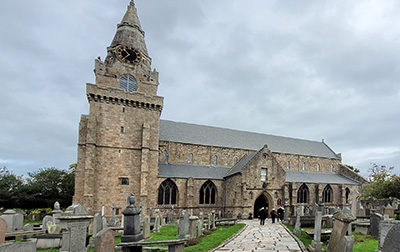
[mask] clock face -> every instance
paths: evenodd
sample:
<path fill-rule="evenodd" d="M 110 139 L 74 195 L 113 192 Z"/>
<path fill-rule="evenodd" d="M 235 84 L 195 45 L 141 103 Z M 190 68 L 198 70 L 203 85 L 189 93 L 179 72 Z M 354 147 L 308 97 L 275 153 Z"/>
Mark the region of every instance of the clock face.
<path fill-rule="evenodd" d="M 117 47 L 115 53 L 118 59 L 123 62 L 125 63 L 134 64 L 139 63 L 141 60 L 141 56 L 140 51 L 134 48 L 122 45 L 121 45 Z"/>

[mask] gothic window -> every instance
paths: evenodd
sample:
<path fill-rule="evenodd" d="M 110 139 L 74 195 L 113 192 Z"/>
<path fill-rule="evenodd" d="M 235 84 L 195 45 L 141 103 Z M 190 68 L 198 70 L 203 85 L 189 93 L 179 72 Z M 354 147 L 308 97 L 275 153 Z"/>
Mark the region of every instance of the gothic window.
<path fill-rule="evenodd" d="M 193 163 L 193 155 L 191 152 L 189 155 L 189 163 Z"/>
<path fill-rule="evenodd" d="M 200 190 L 199 197 L 199 204 L 215 204 L 216 196 L 216 187 L 212 181 L 208 180 L 202 186 Z"/>
<path fill-rule="evenodd" d="M 166 150 L 163 150 L 162 153 L 162 160 L 163 162 L 167 162 L 168 154 Z"/>
<path fill-rule="evenodd" d="M 176 184 L 170 179 L 165 179 L 167 180 L 163 181 L 158 190 L 158 204 L 161 205 L 176 205 L 177 195 L 178 190 Z"/>
<path fill-rule="evenodd" d="M 350 192 L 349 188 L 346 188 L 345 191 L 345 198 L 346 204 L 350 202 L 349 201 Z"/>
<path fill-rule="evenodd" d="M 267 169 L 265 168 L 261 168 L 261 181 L 266 181 L 267 179 Z"/>
<path fill-rule="evenodd" d="M 304 183 L 299 189 L 297 195 L 297 203 L 308 203 L 309 194 L 309 190 L 307 186 Z"/>
<path fill-rule="evenodd" d="M 120 88 L 121 89 L 127 92 L 133 92 L 137 90 L 137 82 L 135 78 L 132 75 L 126 74 L 124 75 L 123 75 L 119 78 L 119 82 Z"/>
<path fill-rule="evenodd" d="M 331 203 L 332 201 L 332 189 L 330 185 L 328 185 L 324 188 L 323 193 L 323 200 L 322 198 L 323 203 Z"/>
<path fill-rule="evenodd" d="M 213 164 L 216 165 L 217 165 L 218 157 L 216 154 L 213 158 Z"/>

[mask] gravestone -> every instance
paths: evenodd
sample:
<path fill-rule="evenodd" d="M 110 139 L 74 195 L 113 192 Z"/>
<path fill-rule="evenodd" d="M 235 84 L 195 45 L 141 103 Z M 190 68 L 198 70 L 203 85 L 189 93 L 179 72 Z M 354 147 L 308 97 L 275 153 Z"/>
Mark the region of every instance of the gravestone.
<path fill-rule="evenodd" d="M 190 216 L 189 219 L 189 238 L 192 239 L 196 238 L 197 234 L 196 230 L 197 228 L 198 217 L 196 216 Z"/>
<path fill-rule="evenodd" d="M 102 222 L 102 217 L 100 213 L 96 213 L 94 216 L 93 223 L 93 237 L 103 229 Z"/>
<path fill-rule="evenodd" d="M 32 241 L 27 241 L 23 242 L 12 242 L 1 244 L 0 245 L 0 251 L 3 252 L 16 252 L 14 251 L 23 252 L 36 252 L 36 243 Z"/>
<path fill-rule="evenodd" d="M 317 211 L 315 215 L 315 223 L 314 234 L 314 238 L 310 247 L 310 250 L 313 251 L 320 252 L 324 251 L 322 248 L 323 244 L 321 241 L 321 237 L 322 219 L 322 213 L 321 211 Z"/>
<path fill-rule="evenodd" d="M 55 224 L 51 221 L 48 221 L 46 225 L 47 227 L 47 233 L 50 234 L 60 234 L 61 229 L 60 225 Z"/>
<path fill-rule="evenodd" d="M 184 232 L 186 237 L 187 236 L 189 235 L 189 213 L 185 210 L 183 210 L 184 217 L 184 221 L 183 226 L 180 226 L 184 228 L 183 232 Z"/>
<path fill-rule="evenodd" d="M 310 208 L 307 206 L 306 206 L 304 215 L 306 216 L 310 216 Z"/>
<path fill-rule="evenodd" d="M 23 226 L 24 216 L 22 214 L 18 213 L 17 212 L 14 216 L 14 230 L 17 231 L 21 231 L 23 230 Z"/>
<path fill-rule="evenodd" d="M 379 227 L 380 223 L 383 218 L 381 214 L 375 213 L 371 215 L 370 220 L 370 235 L 375 237 L 379 237 Z"/>
<path fill-rule="evenodd" d="M 178 233 L 178 238 L 181 239 L 185 239 L 189 238 L 188 227 L 189 223 L 187 221 L 186 223 L 185 214 L 185 209 L 180 216 L 179 219 L 178 226 L 179 224 Z"/>
<path fill-rule="evenodd" d="M 379 249 L 382 249 L 384 244 L 385 239 L 387 235 L 391 229 L 391 228 L 400 223 L 399 221 L 387 220 L 389 221 L 381 220 L 379 230 Z"/>
<path fill-rule="evenodd" d="M 302 209 L 301 208 L 297 208 L 297 212 L 295 213 L 297 213 L 296 218 L 295 228 L 293 233 L 297 236 L 300 236 L 301 234 L 301 225 L 300 218 L 302 213 Z"/>
<path fill-rule="evenodd" d="M 330 239 L 327 250 L 328 252 L 332 252 L 341 251 L 337 249 L 340 245 L 341 240 L 345 235 L 348 230 L 348 224 L 357 219 L 349 213 L 345 213 L 341 211 L 337 211 L 334 215 L 335 220 L 334 225 Z"/>
<path fill-rule="evenodd" d="M 197 223 L 197 229 L 196 238 L 201 237 L 199 236 L 203 235 L 203 230 L 202 232 L 203 228 L 202 223 L 200 219 L 199 220 Z"/>
<path fill-rule="evenodd" d="M 383 245 L 382 252 L 389 252 L 400 251 L 400 244 L 399 240 L 400 236 L 400 224 L 397 224 L 391 228 L 387 234 Z"/>
<path fill-rule="evenodd" d="M 7 223 L 4 219 L 0 218 L 0 244 L 3 244 L 5 241 L 5 236 L 7 229 Z"/>
<path fill-rule="evenodd" d="M 390 217 L 394 217 L 394 209 L 389 203 L 384 209 L 384 215 L 388 215 Z"/>
<path fill-rule="evenodd" d="M 24 224 L 23 231 L 34 231 L 34 228 L 32 224 L 26 224 L 25 226 Z M 24 235 L 23 238 L 24 240 L 29 239 L 33 237 L 33 235 Z"/>
<path fill-rule="evenodd" d="M 203 212 L 200 212 L 199 215 L 199 221 L 201 225 L 201 232 L 203 230 L 204 222 L 204 216 Z"/>
<path fill-rule="evenodd" d="M 344 236 L 340 241 L 336 251 L 345 252 L 351 252 L 353 251 L 354 241 L 354 236 Z"/>
<path fill-rule="evenodd" d="M 62 210 L 60 209 L 60 205 L 58 201 L 57 200 L 54 204 L 54 208 L 52 212 L 53 220 L 55 224 L 59 224 L 59 222 L 60 222 L 58 218 L 62 215 Z"/>
<path fill-rule="evenodd" d="M 366 216 L 366 209 L 362 208 L 361 208 L 357 210 L 357 216 Z"/>
<path fill-rule="evenodd" d="M 52 222 L 53 224 L 53 217 L 49 215 L 47 215 L 43 218 L 42 225 L 42 230 L 46 231 L 48 230 L 47 225 L 48 222 Z"/>
<path fill-rule="evenodd" d="M 140 222 L 140 208 L 136 208 L 135 204 L 136 200 L 132 192 L 128 197 L 128 201 L 129 205 L 127 207 L 122 213 L 124 214 L 124 234 L 121 238 L 121 242 L 134 242 L 143 239 L 143 234 L 141 233 Z"/>
<path fill-rule="evenodd" d="M 212 213 L 211 220 L 211 225 L 213 226 L 210 228 L 214 230 L 216 228 L 215 219 L 216 215 L 215 217 L 215 210 L 212 210 L 211 215 Z"/>
<path fill-rule="evenodd" d="M 10 233 L 15 231 L 14 225 L 15 225 L 14 219 L 14 215 L 17 213 L 13 210 L 6 210 L 0 218 L 1 218 L 5 220 L 7 224 L 7 228 L 6 233 Z"/>
<path fill-rule="evenodd" d="M 156 233 L 160 232 L 160 216 L 158 215 L 156 215 L 155 220 L 154 227 L 153 231 Z"/>
<path fill-rule="evenodd" d="M 146 239 L 150 238 L 150 217 L 148 216 L 144 216 L 143 219 L 143 238 Z"/>
<path fill-rule="evenodd" d="M 110 229 L 104 229 L 102 230 L 94 236 L 94 252 L 114 252 L 115 250 L 115 240 L 114 231 Z"/>
<path fill-rule="evenodd" d="M 211 228 L 211 220 L 212 214 L 210 213 L 208 214 L 207 223 L 207 230 L 210 230 Z"/>
<path fill-rule="evenodd" d="M 116 208 L 115 202 L 112 206 L 112 216 L 110 220 L 108 221 L 107 226 L 110 227 L 115 227 L 119 225 L 119 220 L 117 220 L 116 216 L 116 212 L 117 206 Z"/>

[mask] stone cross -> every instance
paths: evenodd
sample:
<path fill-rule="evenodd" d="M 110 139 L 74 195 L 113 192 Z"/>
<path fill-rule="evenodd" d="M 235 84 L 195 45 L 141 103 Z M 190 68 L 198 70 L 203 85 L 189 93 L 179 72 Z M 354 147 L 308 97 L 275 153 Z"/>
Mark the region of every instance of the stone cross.
<path fill-rule="evenodd" d="M 347 231 L 348 231 L 348 224 L 357 219 L 349 213 L 345 213 L 341 211 L 337 211 L 334 215 L 335 220 L 334 225 L 330 239 L 327 250 L 327 252 L 334 252 L 339 251 L 338 248 L 339 248 L 341 239 L 345 236 Z"/>

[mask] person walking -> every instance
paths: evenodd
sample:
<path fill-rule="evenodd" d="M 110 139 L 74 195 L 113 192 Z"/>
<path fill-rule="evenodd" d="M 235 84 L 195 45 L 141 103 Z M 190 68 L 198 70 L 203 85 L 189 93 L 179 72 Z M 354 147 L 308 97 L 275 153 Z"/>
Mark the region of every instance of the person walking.
<path fill-rule="evenodd" d="M 265 208 L 264 207 L 262 208 L 261 209 L 259 213 L 260 219 L 260 225 L 264 225 L 265 224 L 265 220 L 267 217 L 267 212 Z"/>
<path fill-rule="evenodd" d="M 283 207 L 281 206 L 280 206 L 277 211 L 278 215 L 278 223 L 280 219 L 280 221 L 283 221 L 284 216 L 284 212 L 285 212 Z"/>
<path fill-rule="evenodd" d="M 271 214 L 272 222 L 273 223 L 275 223 L 275 218 L 277 217 L 277 213 L 275 209 L 276 208 L 273 208 L 270 214 Z"/>

